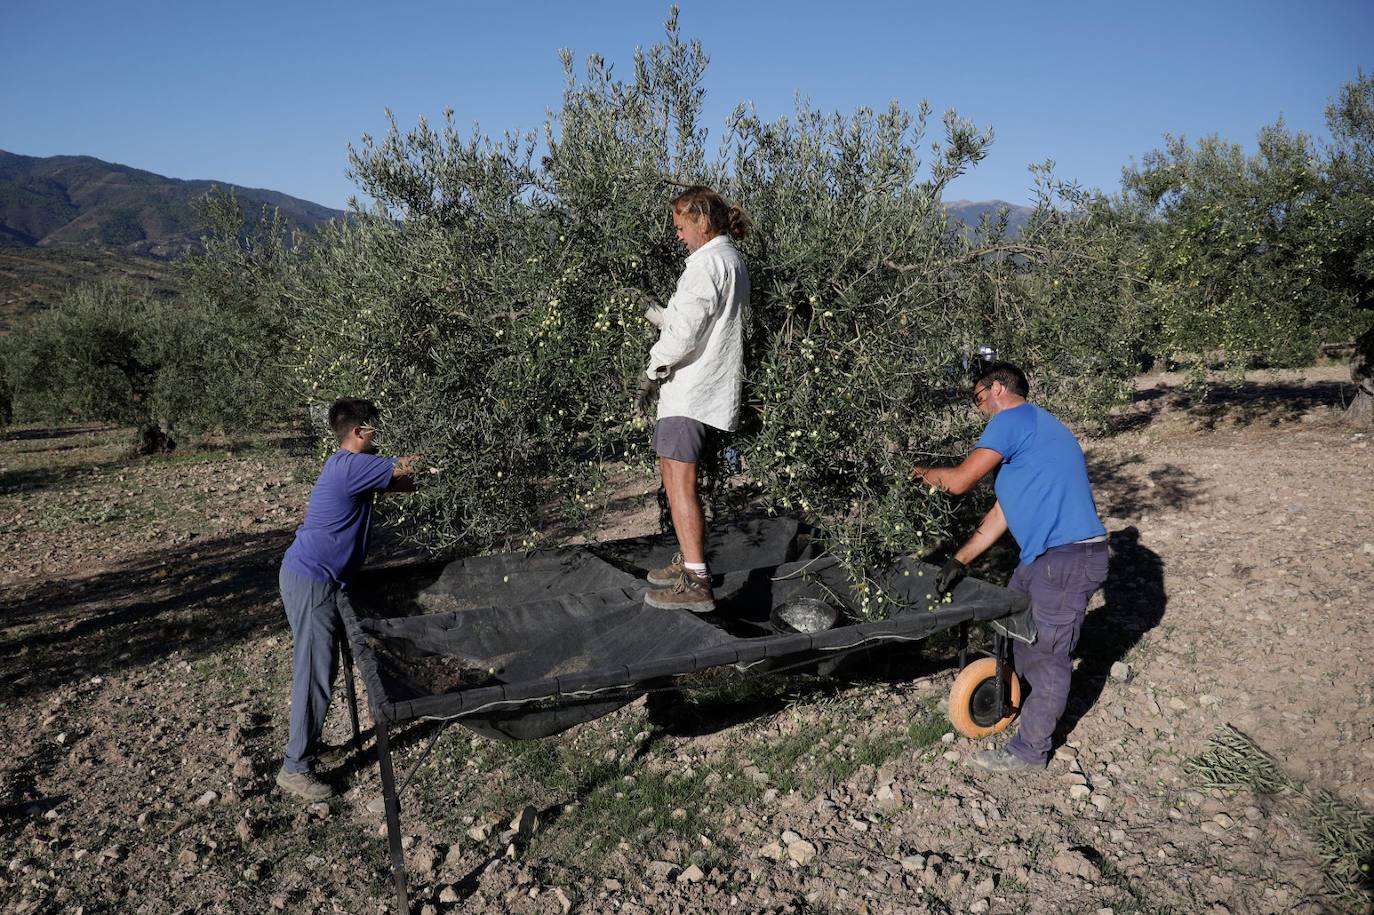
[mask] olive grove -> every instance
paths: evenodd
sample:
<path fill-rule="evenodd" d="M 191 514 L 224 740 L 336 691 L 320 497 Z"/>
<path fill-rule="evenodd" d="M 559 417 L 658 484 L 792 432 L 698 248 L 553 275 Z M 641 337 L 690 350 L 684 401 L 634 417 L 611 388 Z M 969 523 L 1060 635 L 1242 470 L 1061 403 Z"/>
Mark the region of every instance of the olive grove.
<path fill-rule="evenodd" d="M 1355 347 L 1350 368 L 1358 393 L 1347 414 L 1353 424 L 1374 428 L 1374 77 L 1361 72 L 1356 80 L 1346 84 L 1327 110 L 1327 123 L 1331 136 L 1327 167 L 1329 232 L 1328 275 L 1335 294 L 1343 297 L 1357 310 Z"/>
<path fill-rule="evenodd" d="M 202 250 L 180 262 L 176 273 L 179 295 L 170 299 L 129 283 L 107 282 L 76 287 L 52 308 L 28 318 L 0 343 L 0 400 L 18 421 L 102 420 L 134 426 L 140 453 L 168 450 L 176 445 L 174 436 L 279 423 L 295 401 L 290 368 L 281 360 L 280 343 L 291 314 L 279 298 L 289 250 L 283 227 L 277 215 L 266 212 L 250 225 L 232 193 L 214 192 L 202 202 L 207 228 Z"/>
<path fill-rule="evenodd" d="M 1144 335 L 1155 355 L 1182 360 L 1198 372 L 1218 359 L 1233 373 L 1254 365 L 1293 366 L 1310 364 L 1322 345 L 1357 340 L 1354 377 L 1364 392 L 1351 413 L 1368 421 L 1370 331 L 1374 318 L 1374 270 L 1370 253 L 1374 219 L 1374 80 L 1362 75 L 1345 86 L 1326 114 L 1331 140 L 1325 146 L 1279 122 L 1260 130 L 1254 155 L 1247 155 L 1239 145 L 1211 135 L 1193 145 L 1180 137 L 1166 137 L 1166 148 L 1147 153 L 1140 164 L 1124 169 L 1122 211 L 1133 214 L 1140 224 L 1139 272 L 1150 279 Z"/>
<path fill-rule="evenodd" d="M 930 144 L 927 106 L 829 115 L 802 104 L 794 116 L 766 123 L 745 105 L 735 111 L 714 154 L 700 121 L 705 54 L 679 33 L 674 13 L 664 42 L 635 56 L 633 73 L 622 81 L 595 55 L 580 74 L 566 53 L 564 101 L 539 135 L 461 136 L 450 113 L 441 129 L 425 123 L 362 142 L 350 157 L 359 188 L 374 202 L 313 240 L 291 273 L 290 296 L 299 312 L 291 354 L 307 390 L 321 402 L 341 394 L 372 395 L 383 409 L 383 448 L 422 454 L 437 472 L 394 518 L 431 547 L 465 549 L 532 545 L 562 525 L 580 526 L 605 504 L 607 468 L 622 462 L 647 465 L 650 422 L 632 413 L 631 395 L 655 331 L 640 315 L 646 294 L 667 301 L 685 255 L 672 234 L 667 201 L 687 183 L 712 184 L 750 213 L 756 230 L 743 244 L 754 289 L 748 317 L 744 419 L 731 440 L 767 504 L 815 518 L 855 577 L 892 554 L 930 550 L 951 534 L 949 499 L 910 482 L 911 464 L 956 458 L 977 434 L 966 369 L 980 345 L 1027 365 L 1041 400 L 1078 419 L 1092 422 L 1124 394 L 1133 371 L 1130 308 L 1138 282 L 1119 266 L 1131 233 L 1109 206 L 1041 172 L 1040 206 L 1030 224 L 1014 242 L 995 218 L 968 234 L 940 203 L 947 184 L 986 156 L 992 136 L 949 112 Z"/>
<path fill-rule="evenodd" d="M 346 218 L 292 239 L 272 213 L 248 220 L 230 193 L 206 198 L 203 248 L 179 266 L 180 297 L 170 302 L 129 286 L 86 286 L 0 340 L 0 420 L 106 419 L 138 426 L 144 450 L 168 446 L 170 435 L 280 422 L 310 403 L 318 416 L 336 396 L 370 396 L 382 407 L 382 448 L 421 455 L 432 470 L 420 492 L 386 511 L 418 543 L 447 552 L 521 548 L 591 529 L 627 468 L 649 471 L 651 419 L 634 414 L 632 394 L 657 331 L 641 317 L 646 299 L 668 300 L 686 254 L 673 235 L 668 202 L 687 184 L 710 184 L 748 212 L 755 229 L 741 244 L 752 276 L 741 425 L 727 442 L 741 456 L 750 498 L 813 519 L 856 581 L 897 554 L 930 552 L 965 534 L 978 500 L 956 501 L 911 482 L 910 467 L 958 460 L 982 426 L 969 400 L 969 373 L 987 351 L 1026 367 L 1035 401 L 1089 430 L 1130 393 L 1139 363 L 1152 357 L 1230 367 L 1307 364 L 1322 344 L 1355 341 L 1353 419 L 1374 423 L 1374 80 L 1360 74 L 1327 109 L 1331 140 L 1321 144 L 1278 123 L 1262 130 L 1255 154 L 1213 136 L 1194 144 L 1173 138 L 1124 172 L 1122 194 L 1110 198 L 1056 178 L 1051 162 L 1032 167 L 1035 213 L 1013 234 L 1003 213 L 966 228 L 943 203 L 952 183 L 991 153 L 993 136 L 951 111 L 936 119 L 925 104 L 825 113 L 802 100 L 790 116 L 769 120 L 740 104 L 713 139 L 702 122 L 706 53 L 681 33 L 674 10 L 661 43 L 637 53 L 623 78 L 595 54 L 580 65 L 564 51 L 564 96 L 541 130 L 495 137 L 456 129 L 454 115 L 362 139 L 349 158 L 361 199 Z M 884 613 L 883 595 L 873 594 L 868 611 Z"/>

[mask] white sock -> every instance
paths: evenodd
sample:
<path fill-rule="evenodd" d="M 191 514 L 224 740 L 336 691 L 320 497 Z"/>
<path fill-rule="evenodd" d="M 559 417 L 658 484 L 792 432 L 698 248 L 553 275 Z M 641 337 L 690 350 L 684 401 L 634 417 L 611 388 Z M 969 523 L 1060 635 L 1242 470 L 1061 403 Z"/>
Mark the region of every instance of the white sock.
<path fill-rule="evenodd" d="M 683 562 L 684 569 L 695 574 L 700 577 L 708 576 L 706 563 L 697 563 Z"/>

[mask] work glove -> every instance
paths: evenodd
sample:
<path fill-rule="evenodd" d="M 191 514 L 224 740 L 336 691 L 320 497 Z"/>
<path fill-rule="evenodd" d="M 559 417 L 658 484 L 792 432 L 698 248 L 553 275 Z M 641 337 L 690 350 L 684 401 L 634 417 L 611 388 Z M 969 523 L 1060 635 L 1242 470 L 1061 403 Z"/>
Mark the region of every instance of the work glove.
<path fill-rule="evenodd" d="M 936 576 L 935 584 L 937 592 L 942 595 L 950 592 L 968 572 L 968 566 L 951 556 Z"/>
<path fill-rule="evenodd" d="M 647 293 L 642 300 L 644 318 L 654 326 L 661 329 L 665 321 L 666 310 L 652 293 Z"/>
<path fill-rule="evenodd" d="M 640 415 L 650 419 L 653 415 L 654 408 L 661 383 L 660 380 L 641 376 L 635 396 L 635 410 Z"/>

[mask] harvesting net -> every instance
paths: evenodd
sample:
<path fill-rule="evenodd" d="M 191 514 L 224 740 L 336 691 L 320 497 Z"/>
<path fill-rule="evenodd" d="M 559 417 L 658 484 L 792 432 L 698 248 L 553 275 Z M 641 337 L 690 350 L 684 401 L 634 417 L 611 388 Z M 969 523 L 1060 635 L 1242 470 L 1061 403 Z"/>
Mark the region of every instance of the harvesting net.
<path fill-rule="evenodd" d="M 717 612 L 706 616 L 650 608 L 643 604 L 646 571 L 668 564 L 676 545 L 671 537 L 645 537 L 541 552 L 474 557 L 451 563 L 412 600 L 399 599 L 395 571 L 375 574 L 340 597 L 341 615 L 376 718 L 393 724 L 418 718 L 453 718 L 473 730 L 502 739 L 529 739 L 552 734 L 610 712 L 673 678 L 724 665 L 759 671 L 805 663 L 884 643 L 918 640 L 965 621 L 994 621 L 1015 638 L 1034 639 L 1025 597 L 972 578 L 959 583 L 947 604 L 934 596 L 935 567 L 907 558 L 870 580 L 869 588 L 881 588 L 899 607 L 887 621 L 854 623 L 860 603 L 835 560 L 817 552 L 805 527 L 792 519 L 768 519 L 718 528 L 708 535 L 708 560 L 720 584 L 715 589 Z M 802 598 L 818 599 L 841 611 L 841 625 L 815 633 L 779 631 L 773 611 Z"/>

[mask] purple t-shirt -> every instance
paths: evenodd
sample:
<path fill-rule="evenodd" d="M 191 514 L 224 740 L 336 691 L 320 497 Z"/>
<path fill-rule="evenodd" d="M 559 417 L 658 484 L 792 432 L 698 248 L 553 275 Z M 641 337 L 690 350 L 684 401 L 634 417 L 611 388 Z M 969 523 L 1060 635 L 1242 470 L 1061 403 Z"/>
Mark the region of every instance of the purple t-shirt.
<path fill-rule="evenodd" d="M 374 492 L 385 489 L 391 481 L 396 459 L 341 449 L 328 458 L 310 496 L 305 518 L 283 560 L 283 567 L 297 574 L 317 581 L 344 585 L 363 563 L 369 538 Z"/>

